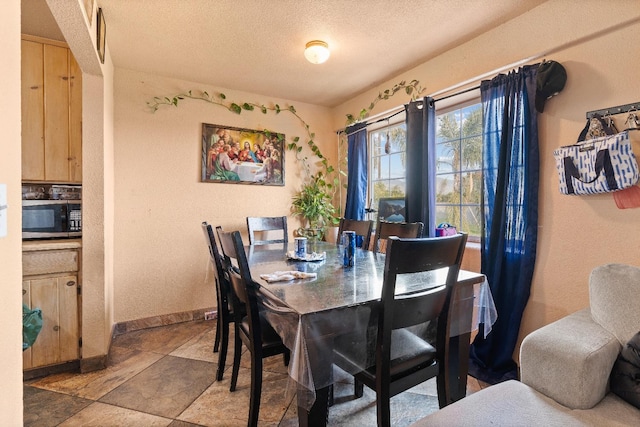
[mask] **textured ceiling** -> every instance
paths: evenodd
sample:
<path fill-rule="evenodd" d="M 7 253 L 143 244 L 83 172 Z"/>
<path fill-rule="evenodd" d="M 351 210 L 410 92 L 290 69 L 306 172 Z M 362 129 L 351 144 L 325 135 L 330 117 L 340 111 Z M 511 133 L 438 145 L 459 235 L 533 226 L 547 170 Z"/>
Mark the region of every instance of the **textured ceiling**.
<path fill-rule="evenodd" d="M 98 2 L 106 18 L 108 48 L 115 66 L 232 89 L 326 106 L 334 106 L 531 9 L 547 0 L 105 0 Z M 47 8 L 45 0 L 23 0 L 23 32 L 53 38 L 62 37 L 53 20 L 45 16 Z M 308 64 L 303 55 L 304 44 L 313 39 L 325 40 L 331 48 L 331 56 L 326 63 L 319 65 Z"/>

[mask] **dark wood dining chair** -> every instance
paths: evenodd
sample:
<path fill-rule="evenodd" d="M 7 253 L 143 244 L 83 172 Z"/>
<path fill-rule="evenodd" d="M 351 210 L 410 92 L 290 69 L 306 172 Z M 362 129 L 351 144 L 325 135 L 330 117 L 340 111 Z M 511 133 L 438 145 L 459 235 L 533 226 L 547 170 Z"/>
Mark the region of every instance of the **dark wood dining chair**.
<path fill-rule="evenodd" d="M 236 314 L 240 312 L 240 304 L 244 305 L 247 315 L 241 319 L 237 316 L 234 325 L 235 336 L 234 357 L 230 389 L 233 393 L 236 388 L 241 358 L 242 343 L 247 347 L 251 356 L 251 385 L 248 426 L 257 426 L 261 395 L 263 358 L 283 354 L 285 365 L 289 363 L 290 353 L 276 332 L 262 315 L 256 293 L 256 283 L 252 280 L 244 247 L 239 231 L 227 232 L 217 229 L 225 261 L 224 267 L 230 282 L 233 294 L 234 308 Z"/>
<path fill-rule="evenodd" d="M 234 322 L 235 315 L 230 296 L 230 285 L 228 281 L 222 265 L 223 260 L 217 245 L 212 226 L 206 222 L 202 222 L 202 227 L 208 247 L 211 261 L 213 266 L 214 272 L 216 290 L 217 308 L 216 332 L 213 351 L 218 353 L 218 365 L 216 375 L 218 381 L 222 380 L 225 366 L 228 349 L 229 333 L 230 323 Z"/>
<path fill-rule="evenodd" d="M 369 220 L 355 220 L 351 219 L 341 218 L 339 223 L 338 238 L 336 243 L 339 245 L 344 231 L 354 231 L 356 234 L 356 236 L 362 236 L 362 242 L 360 246 L 361 247 L 366 250 L 368 250 L 370 245 L 370 240 L 373 227 L 373 221 Z"/>
<path fill-rule="evenodd" d="M 380 244 L 382 243 L 386 244 L 386 240 L 391 236 L 395 236 L 403 238 L 417 238 L 422 237 L 422 234 L 424 226 L 422 222 L 409 223 L 399 222 L 390 222 L 379 220 L 376 229 L 373 248 L 375 252 L 385 252 L 385 246 Z"/>
<path fill-rule="evenodd" d="M 257 245 L 277 243 L 288 243 L 287 216 L 283 216 L 281 217 L 246 217 L 250 245 Z M 256 233 L 273 232 L 281 229 L 284 237 L 277 239 L 256 239 Z"/>
<path fill-rule="evenodd" d="M 382 292 L 377 319 L 377 332 L 374 339 L 375 356 L 370 366 L 363 370 L 360 361 L 361 351 L 352 345 L 341 345 L 338 339 L 334 353 L 334 363 L 349 372 L 355 372 L 356 396 L 362 396 L 363 384 L 376 391 L 378 426 L 390 426 L 390 398 L 433 377 L 437 378 L 438 401 L 441 408 L 451 403 L 448 365 L 449 347 L 450 306 L 467 238 L 466 233 L 447 237 L 406 239 L 393 236 L 388 238 Z M 396 280 L 399 275 L 430 271 L 448 267 L 445 283 L 436 287 L 414 290 L 410 293 L 396 295 Z M 415 334 L 413 329 L 405 329 L 412 326 L 425 324 L 437 320 L 435 343 L 430 343 L 424 338 Z"/>

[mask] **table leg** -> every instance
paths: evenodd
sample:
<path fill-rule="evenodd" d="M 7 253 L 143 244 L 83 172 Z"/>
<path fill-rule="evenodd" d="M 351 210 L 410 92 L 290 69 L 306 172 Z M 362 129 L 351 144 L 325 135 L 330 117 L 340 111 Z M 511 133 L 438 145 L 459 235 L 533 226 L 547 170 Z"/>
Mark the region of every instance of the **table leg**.
<path fill-rule="evenodd" d="M 300 427 L 323 427 L 327 425 L 328 417 L 328 405 L 330 393 L 330 386 L 329 386 L 316 390 L 316 399 L 311 409 L 307 410 L 303 407 L 300 401 L 302 395 L 298 394 L 298 418 Z"/>
<path fill-rule="evenodd" d="M 456 336 L 449 337 L 449 383 L 450 387 L 449 404 L 466 397 L 467 378 L 468 372 L 471 329 L 473 329 L 472 320 L 472 316 L 474 305 L 474 284 L 470 284 L 456 287 L 456 309 L 454 312 L 458 318 Z"/>

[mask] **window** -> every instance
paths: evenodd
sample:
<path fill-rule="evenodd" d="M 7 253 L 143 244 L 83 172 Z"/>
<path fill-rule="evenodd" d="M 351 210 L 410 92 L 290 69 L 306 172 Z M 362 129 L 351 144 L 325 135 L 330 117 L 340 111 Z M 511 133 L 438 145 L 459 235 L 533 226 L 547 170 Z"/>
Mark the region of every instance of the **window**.
<path fill-rule="evenodd" d="M 436 224 L 446 222 L 465 232 L 469 233 L 469 237 L 480 237 L 482 229 L 482 211 L 481 207 L 482 185 L 482 110 L 480 102 L 471 105 L 441 114 L 437 115 L 436 142 Z"/>
<path fill-rule="evenodd" d="M 369 184 L 369 208 L 378 209 L 380 199 L 404 197 L 406 185 L 406 124 L 403 122 L 374 130 L 369 132 L 370 161 Z M 372 219 L 378 219 L 376 214 Z"/>
<path fill-rule="evenodd" d="M 469 233 L 469 240 L 478 242 L 482 229 L 482 211 L 481 207 L 482 185 L 482 107 L 475 99 L 471 104 L 467 103 L 444 111 L 436 116 L 436 225 L 445 222 L 453 225 L 459 230 Z M 406 155 L 406 124 L 402 122 L 369 131 L 370 164 L 369 179 L 369 208 L 378 210 L 380 199 L 405 197 Z M 377 219 L 379 214 L 371 214 L 369 219 Z"/>

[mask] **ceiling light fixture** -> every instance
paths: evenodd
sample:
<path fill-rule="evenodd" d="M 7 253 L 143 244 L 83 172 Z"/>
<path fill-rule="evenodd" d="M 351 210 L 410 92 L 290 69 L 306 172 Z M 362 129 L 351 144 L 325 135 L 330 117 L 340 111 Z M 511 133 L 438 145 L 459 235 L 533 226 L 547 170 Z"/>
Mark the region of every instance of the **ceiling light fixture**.
<path fill-rule="evenodd" d="M 305 57 L 310 63 L 315 64 L 320 64 L 325 62 L 329 58 L 330 54 L 329 48 L 327 43 L 322 41 L 314 40 L 307 43 L 305 49 L 304 53 Z"/>

